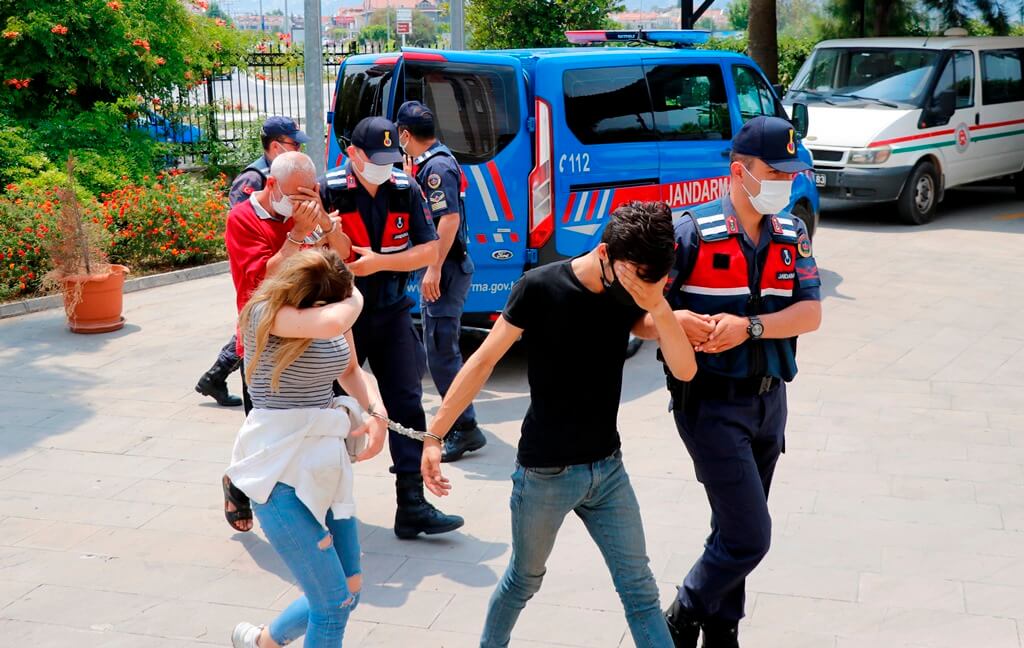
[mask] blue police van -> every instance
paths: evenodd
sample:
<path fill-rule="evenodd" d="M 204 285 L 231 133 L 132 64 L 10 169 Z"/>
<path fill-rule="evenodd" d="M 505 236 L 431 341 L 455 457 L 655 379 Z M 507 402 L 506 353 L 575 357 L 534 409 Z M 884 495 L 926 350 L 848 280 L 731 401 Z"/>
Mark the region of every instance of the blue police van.
<path fill-rule="evenodd" d="M 357 55 L 346 58 L 339 73 L 329 124 L 327 168 L 344 163 L 343 147 L 356 124 L 367 115 L 394 118 L 399 106 L 407 100 L 420 100 L 434 111 L 439 139 L 452 150 L 468 179 L 465 201 L 469 232 L 469 251 L 477 268 L 462 320 L 465 328 L 489 328 L 503 308 L 513 284 L 529 268 L 582 253 L 594 247 L 612 209 L 629 200 L 664 200 L 678 217 L 689 207 L 721 196 L 727 190 L 730 141 L 745 121 L 762 114 L 789 118 L 770 83 L 750 58 L 729 52 L 653 46 L 480 51 L 446 51 L 405 48 L 400 53 Z M 693 43 L 695 33 L 682 31 L 620 32 L 567 32 L 572 43 L 591 44 L 611 41 Z M 813 230 L 818 221 L 819 200 L 812 176 L 800 175 L 794 183 L 791 208 Z M 798 133 L 806 133 L 805 107 L 803 123 L 794 112 Z M 409 290 L 418 304 L 418 282 L 410 282 Z M 799 144 L 799 155 L 810 164 L 810 153 Z"/>

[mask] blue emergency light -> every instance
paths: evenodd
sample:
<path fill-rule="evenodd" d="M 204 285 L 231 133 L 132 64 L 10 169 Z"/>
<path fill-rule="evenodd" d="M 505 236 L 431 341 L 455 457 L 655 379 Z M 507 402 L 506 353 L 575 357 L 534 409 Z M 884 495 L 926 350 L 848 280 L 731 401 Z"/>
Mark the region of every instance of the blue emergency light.
<path fill-rule="evenodd" d="M 676 47 L 684 47 L 707 43 L 711 37 L 711 32 L 704 30 L 576 30 L 564 32 L 571 45 L 592 45 L 618 42 L 635 43 L 668 43 Z"/>

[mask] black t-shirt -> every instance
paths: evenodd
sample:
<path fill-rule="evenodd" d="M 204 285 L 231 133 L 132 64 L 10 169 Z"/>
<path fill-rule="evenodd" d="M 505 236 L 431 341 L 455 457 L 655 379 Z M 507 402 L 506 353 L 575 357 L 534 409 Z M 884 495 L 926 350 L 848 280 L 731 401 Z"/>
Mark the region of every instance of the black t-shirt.
<path fill-rule="evenodd" d="M 595 462 L 614 453 L 620 446 L 617 422 L 623 371 L 630 330 L 643 313 L 640 309 L 622 305 L 609 294 L 591 292 L 581 283 L 572 270 L 570 260 L 546 265 L 527 272 L 513 288 L 503 316 L 512 325 L 524 329 L 523 342 L 526 346 L 531 402 L 523 423 L 517 459 L 525 467 L 552 467 Z"/>

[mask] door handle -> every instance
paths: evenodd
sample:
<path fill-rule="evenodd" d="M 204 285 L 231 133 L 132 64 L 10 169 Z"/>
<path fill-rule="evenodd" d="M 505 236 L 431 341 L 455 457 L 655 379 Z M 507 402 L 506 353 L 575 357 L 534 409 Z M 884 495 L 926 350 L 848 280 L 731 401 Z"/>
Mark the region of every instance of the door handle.
<path fill-rule="evenodd" d="M 975 118 L 975 125 L 980 125 L 980 113 L 976 113 Z"/>

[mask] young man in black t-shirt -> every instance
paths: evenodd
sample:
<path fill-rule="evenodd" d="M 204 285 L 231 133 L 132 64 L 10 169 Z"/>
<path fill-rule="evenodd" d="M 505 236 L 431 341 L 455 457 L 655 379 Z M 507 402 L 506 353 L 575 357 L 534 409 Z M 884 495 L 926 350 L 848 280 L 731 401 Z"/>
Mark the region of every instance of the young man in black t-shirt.
<path fill-rule="evenodd" d="M 438 496 L 446 495 L 451 486 L 440 472 L 441 438 L 486 382 L 496 364 L 521 335 L 526 347 L 531 403 L 523 423 L 511 500 L 513 547 L 510 565 L 491 599 L 480 648 L 507 647 L 516 620 L 529 599 L 539 590 L 548 558 L 563 519 L 572 511 L 579 516 L 602 552 L 624 606 L 630 631 L 638 648 L 671 648 L 672 642 L 660 608 L 657 586 L 649 567 L 639 506 L 621 460 L 617 416 L 629 334 L 647 312 L 652 315 L 665 360 L 676 378 L 690 381 L 696 369 L 693 350 L 664 296 L 663 287 L 674 260 L 672 215 L 665 203 L 631 203 L 615 209 L 596 249 L 579 257 L 531 270 L 515 285 L 504 312 L 479 350 L 469 359 L 452 384 L 430 429 L 432 436 L 425 441 L 421 469 L 427 487 Z"/>

